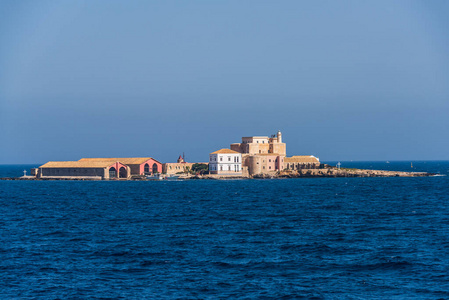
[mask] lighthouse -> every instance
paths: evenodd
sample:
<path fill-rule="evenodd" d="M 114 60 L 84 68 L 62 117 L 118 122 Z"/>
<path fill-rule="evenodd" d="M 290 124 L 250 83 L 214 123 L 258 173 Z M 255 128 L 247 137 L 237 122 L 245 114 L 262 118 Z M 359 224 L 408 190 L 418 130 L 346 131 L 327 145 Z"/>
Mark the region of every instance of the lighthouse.
<path fill-rule="evenodd" d="M 278 130 L 277 135 L 277 139 L 278 143 L 282 143 L 282 134 L 280 130 Z"/>

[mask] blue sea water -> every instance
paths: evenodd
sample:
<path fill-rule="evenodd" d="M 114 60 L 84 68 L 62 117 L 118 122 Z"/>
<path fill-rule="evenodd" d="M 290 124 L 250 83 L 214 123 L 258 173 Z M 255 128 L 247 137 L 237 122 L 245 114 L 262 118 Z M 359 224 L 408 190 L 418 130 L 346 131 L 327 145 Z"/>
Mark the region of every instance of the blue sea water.
<path fill-rule="evenodd" d="M 312 178 L 261 180 L 231 180 L 227 181 L 197 180 L 173 182 L 95 181 L 0 181 L 0 294 L 2 299 L 87 299 L 214 299 L 218 298 L 271 299 L 449 299 L 449 176 L 418 178 Z M 342 162 L 342 167 L 354 167 L 411 171 L 410 162 Z M 448 175 L 449 161 L 413 162 L 413 170 L 433 172 Z M 22 175 L 22 170 L 33 166 L 0 166 L 0 177 Z"/>

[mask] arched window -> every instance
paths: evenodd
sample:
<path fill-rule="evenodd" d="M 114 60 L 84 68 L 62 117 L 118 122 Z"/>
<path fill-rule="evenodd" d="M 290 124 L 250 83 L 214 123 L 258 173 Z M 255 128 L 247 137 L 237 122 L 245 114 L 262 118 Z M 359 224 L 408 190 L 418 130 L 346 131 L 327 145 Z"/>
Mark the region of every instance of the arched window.
<path fill-rule="evenodd" d="M 152 167 L 152 172 L 154 173 L 158 173 L 158 167 L 156 163 L 154 163 Z"/>
<path fill-rule="evenodd" d="M 144 174 L 150 173 L 150 168 L 148 164 L 146 163 L 144 166 Z"/>
<path fill-rule="evenodd" d="M 112 166 L 109 170 L 109 178 L 115 178 L 116 176 L 116 169 L 113 167 Z"/>
<path fill-rule="evenodd" d="M 127 172 L 126 168 L 122 167 L 120 167 L 119 172 L 119 178 L 127 178 Z"/>

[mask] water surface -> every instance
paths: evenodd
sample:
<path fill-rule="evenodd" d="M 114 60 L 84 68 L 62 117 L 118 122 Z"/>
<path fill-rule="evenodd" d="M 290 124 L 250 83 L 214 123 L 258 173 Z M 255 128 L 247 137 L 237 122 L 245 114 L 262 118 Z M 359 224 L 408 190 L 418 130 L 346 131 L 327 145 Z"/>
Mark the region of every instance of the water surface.
<path fill-rule="evenodd" d="M 234 180 L 228 181 L 196 180 L 175 182 L 59 181 L 0 181 L 0 292 L 3 298 L 120 298 L 124 299 L 163 298 L 211 299 L 220 298 L 258 298 L 371 299 L 449 299 L 449 181 L 447 176 L 419 178 L 310 178 L 267 180 Z M 389 164 L 372 162 L 355 163 L 343 162 L 344 167 L 372 167 L 377 169 L 410 170 L 410 162 L 393 162 Z M 449 162 L 412 162 L 417 171 L 448 173 Z M 1 166 L 0 177 L 17 172 L 19 177 L 24 166 Z"/>

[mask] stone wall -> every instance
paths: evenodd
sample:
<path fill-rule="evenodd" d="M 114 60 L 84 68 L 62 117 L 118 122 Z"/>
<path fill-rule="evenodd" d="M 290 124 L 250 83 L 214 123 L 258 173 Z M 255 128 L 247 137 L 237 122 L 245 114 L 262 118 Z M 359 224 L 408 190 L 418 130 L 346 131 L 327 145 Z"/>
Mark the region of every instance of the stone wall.
<path fill-rule="evenodd" d="M 196 164 L 194 163 L 164 163 L 162 167 L 162 172 L 166 174 L 175 174 L 181 172 L 186 172 L 187 170 L 191 170 L 193 164 Z"/>
<path fill-rule="evenodd" d="M 39 168 L 39 178 L 52 177 L 90 177 L 90 176 L 94 177 L 98 177 L 105 178 L 106 169 L 102 168 Z"/>

